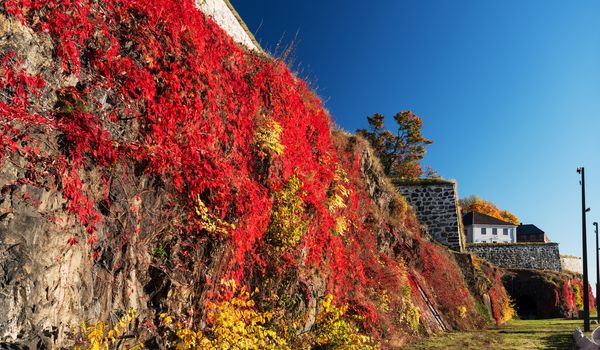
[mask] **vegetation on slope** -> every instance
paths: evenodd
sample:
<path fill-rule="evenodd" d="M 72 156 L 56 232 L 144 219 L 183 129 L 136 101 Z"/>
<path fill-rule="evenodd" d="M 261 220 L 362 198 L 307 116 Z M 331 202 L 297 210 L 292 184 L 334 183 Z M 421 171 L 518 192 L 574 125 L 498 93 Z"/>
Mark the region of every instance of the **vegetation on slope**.
<path fill-rule="evenodd" d="M 1 51 L 0 64 L 0 165 L 19 167 L 17 179 L 2 186 L 2 191 L 27 186 L 61 193 L 70 224 L 61 237 L 66 248 L 83 247 L 97 271 L 126 277 L 126 286 L 144 280 L 144 299 L 129 302 L 139 306 L 144 342 L 166 346 L 182 341 L 185 348 L 221 344 L 220 333 L 241 334 L 248 344 L 264 344 L 276 348 L 287 344 L 294 347 L 370 348 L 380 341 L 390 346 L 403 343 L 408 336 L 438 329 L 427 303 L 438 309 L 448 328 L 465 329 L 482 326 L 485 322 L 454 258 L 448 251 L 420 236 L 419 225 L 410 208 L 387 181 L 365 140 L 330 130 L 331 122 L 317 97 L 280 62 L 245 51 L 195 8 L 194 1 L 87 0 L 43 1 L 6 0 L 0 7 L 4 21 L 20 22 L 35 36 L 50 43 L 48 64 L 33 68 L 22 49 Z"/>

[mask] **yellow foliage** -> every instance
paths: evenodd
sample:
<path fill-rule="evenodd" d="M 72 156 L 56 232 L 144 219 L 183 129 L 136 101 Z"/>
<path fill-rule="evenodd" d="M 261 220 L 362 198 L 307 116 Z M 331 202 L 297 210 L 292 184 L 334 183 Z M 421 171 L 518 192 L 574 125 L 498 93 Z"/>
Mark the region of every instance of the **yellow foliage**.
<path fill-rule="evenodd" d="M 412 331 L 417 332 L 421 323 L 421 314 L 419 309 L 413 302 L 411 298 L 411 289 L 410 285 L 408 281 L 405 276 L 404 286 L 402 294 L 402 299 L 403 307 L 401 311 L 400 318 L 405 324 L 407 324 Z M 404 261 L 401 261 L 401 265 L 405 268 Z"/>
<path fill-rule="evenodd" d="M 346 199 L 350 196 L 351 192 L 345 185 L 349 183 L 349 179 L 347 177 L 344 169 L 338 164 L 334 176 L 331 189 L 331 194 L 329 198 L 327 204 L 330 212 L 334 213 L 337 209 L 341 209 L 346 208 Z"/>
<path fill-rule="evenodd" d="M 508 297 L 507 296 L 507 300 L 503 303 L 501 311 L 502 317 L 502 322 L 506 322 L 512 319 L 516 313 L 513 301 Z"/>
<path fill-rule="evenodd" d="M 400 313 L 400 320 L 406 324 L 413 332 L 417 332 L 421 323 L 421 314 L 419 309 L 412 301 L 410 297 L 410 287 L 404 288 L 405 292 L 402 298 L 403 305 L 402 309 Z"/>
<path fill-rule="evenodd" d="M 475 255 L 473 254 L 471 255 L 472 259 L 472 264 L 475 269 L 479 269 L 480 267 L 480 259 Z"/>
<path fill-rule="evenodd" d="M 462 305 L 458 307 L 459 316 L 463 319 L 466 318 L 467 314 L 467 307 L 463 305 Z"/>
<path fill-rule="evenodd" d="M 166 313 L 160 314 L 160 321 L 162 329 L 167 331 L 166 338 L 172 340 L 164 345 L 168 348 L 175 348 L 179 350 L 217 350 L 268 349 L 278 350 L 322 348 L 336 350 L 373 350 L 381 348 L 370 337 L 360 334 L 357 328 L 346 319 L 347 305 L 335 306 L 332 295 L 328 295 L 322 300 L 313 330 L 308 333 L 296 334 L 300 322 L 283 318 L 276 320 L 271 312 L 261 312 L 256 310 L 253 295 L 244 287 L 238 289 L 234 281 L 221 282 L 225 290 L 230 290 L 233 296 L 230 300 L 225 300 L 214 303 L 210 301 L 207 305 L 208 313 L 204 329 L 195 330 L 179 322 L 175 322 L 173 318 Z"/>
<path fill-rule="evenodd" d="M 390 312 L 390 301 L 389 292 L 388 294 L 387 290 L 382 290 L 384 291 L 380 292 L 379 297 L 380 307 L 382 311 L 386 313 Z"/>
<path fill-rule="evenodd" d="M 349 184 L 349 181 L 344 170 L 338 165 L 334 176 L 334 180 L 331 187 L 331 193 L 327 201 L 328 208 L 331 214 L 335 214 L 339 210 L 347 207 L 346 201 L 351 194 L 351 190 L 343 184 Z M 342 215 L 336 216 L 333 233 L 337 235 L 342 235 L 348 228 L 348 220 Z"/>
<path fill-rule="evenodd" d="M 336 220 L 334 230 L 334 234 L 338 235 L 339 236 L 343 236 L 344 232 L 348 229 L 348 223 L 347 219 L 343 216 L 340 216 L 336 218 Z"/>
<path fill-rule="evenodd" d="M 131 309 L 113 325 L 108 324 L 101 321 L 88 324 L 84 321 L 81 323 L 79 332 L 76 335 L 74 350 L 96 350 L 116 348 L 122 336 L 127 333 L 131 324 L 137 317 L 135 310 Z M 144 345 L 142 342 L 134 340 L 128 342 L 127 348 L 134 350 L 143 349 Z M 119 347 L 122 348 L 123 344 Z"/>
<path fill-rule="evenodd" d="M 404 307 L 401 314 L 401 320 L 405 322 L 409 327 L 412 331 L 417 332 L 421 323 L 421 314 L 419 308 L 413 304 L 413 302 L 408 298 L 405 302 Z"/>
<path fill-rule="evenodd" d="M 265 124 L 257 128 L 254 139 L 256 144 L 261 151 L 263 156 L 271 154 L 282 155 L 284 150 L 284 146 L 280 142 L 281 136 L 283 129 L 279 123 L 272 119 L 268 119 Z"/>
<path fill-rule="evenodd" d="M 202 224 L 203 229 L 210 233 L 217 234 L 228 234 L 231 230 L 235 230 L 236 226 L 234 225 L 236 224 L 228 223 L 223 220 L 217 215 L 210 210 L 208 208 L 205 203 L 201 199 L 199 195 L 196 200 L 195 211 L 200 220 Z"/>
<path fill-rule="evenodd" d="M 582 297 L 582 292 L 580 287 L 577 283 L 573 283 L 572 285 L 574 290 L 575 300 L 576 307 L 578 310 L 582 310 L 584 309 L 584 305 Z"/>
<path fill-rule="evenodd" d="M 305 217 L 305 211 L 304 202 L 300 196 L 303 185 L 302 181 L 296 176 L 292 176 L 288 181 L 285 187 L 275 194 L 274 203 L 271 215 L 271 221 L 266 232 L 266 237 L 269 243 L 280 248 L 294 247 L 301 239 L 308 229 L 308 222 Z"/>
<path fill-rule="evenodd" d="M 178 350 L 191 349 L 222 350 L 233 349 L 239 350 L 246 349 L 289 349 L 286 340 L 280 336 L 268 325 L 272 318 L 272 314 L 268 312 L 259 312 L 254 309 L 254 302 L 251 298 L 251 294 L 244 288 L 237 290 L 235 283 L 228 282 L 223 284 L 232 289 L 234 295 L 231 300 L 208 304 L 209 313 L 208 318 L 208 327 L 204 330 L 194 330 L 179 323 L 173 324 L 173 318 L 165 314 L 160 314 L 161 324 L 174 333 L 176 340 L 175 346 Z"/>
<path fill-rule="evenodd" d="M 357 328 L 347 321 L 344 317 L 349 305 L 336 306 L 333 301 L 333 297 L 330 293 L 322 301 L 320 305 L 320 310 L 317 315 L 315 327 L 314 341 L 315 345 L 328 349 L 337 350 L 370 350 L 379 348 L 370 337 L 360 334 Z"/>

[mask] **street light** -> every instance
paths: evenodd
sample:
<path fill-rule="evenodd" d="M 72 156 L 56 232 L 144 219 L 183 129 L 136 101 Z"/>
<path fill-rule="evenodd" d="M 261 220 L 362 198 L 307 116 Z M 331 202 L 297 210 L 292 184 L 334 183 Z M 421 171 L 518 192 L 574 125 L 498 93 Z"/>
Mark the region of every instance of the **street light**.
<path fill-rule="evenodd" d="M 599 296 L 600 286 L 599 288 L 600 278 L 600 273 L 599 252 L 599 246 L 598 227 L 598 223 L 594 221 L 593 225 L 595 226 L 596 242 L 596 290 L 595 297 L 598 324 L 600 324 L 600 308 L 598 304 L 599 300 L 600 300 Z"/>
<path fill-rule="evenodd" d="M 587 250 L 586 227 L 586 214 L 589 210 L 589 208 L 586 208 L 585 199 L 585 178 L 584 167 L 580 167 L 576 170 L 581 176 L 581 180 L 580 182 L 582 190 L 582 246 L 583 252 L 582 256 L 583 262 L 583 284 L 584 284 L 583 288 L 584 300 L 583 299 L 584 307 L 584 332 L 590 332 L 589 307 L 589 289 L 587 259 Z"/>

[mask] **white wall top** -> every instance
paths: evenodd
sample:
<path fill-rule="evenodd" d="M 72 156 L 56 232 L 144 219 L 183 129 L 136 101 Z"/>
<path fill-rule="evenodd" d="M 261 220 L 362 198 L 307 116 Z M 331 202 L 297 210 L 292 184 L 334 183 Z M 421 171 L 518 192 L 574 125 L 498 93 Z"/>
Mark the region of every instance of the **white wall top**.
<path fill-rule="evenodd" d="M 196 6 L 206 15 L 210 17 L 237 42 L 249 49 L 258 51 L 262 51 L 253 36 L 230 3 L 226 0 L 196 0 Z"/>

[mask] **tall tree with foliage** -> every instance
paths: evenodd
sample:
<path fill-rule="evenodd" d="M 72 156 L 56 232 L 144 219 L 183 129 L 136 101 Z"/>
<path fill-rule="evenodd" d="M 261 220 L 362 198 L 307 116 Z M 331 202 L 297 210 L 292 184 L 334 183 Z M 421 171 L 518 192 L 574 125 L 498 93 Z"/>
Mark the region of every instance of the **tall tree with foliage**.
<path fill-rule="evenodd" d="M 395 134 L 385 128 L 383 115 L 376 113 L 367 118 L 370 126 L 370 130 L 362 129 L 357 130 L 357 133 L 369 141 L 380 160 L 384 168 L 385 173 L 391 176 L 412 179 L 424 176 L 432 176 L 436 173 L 429 168 L 424 171 L 420 163 L 426 152 L 426 146 L 432 143 L 432 141 L 424 137 L 421 133 L 423 123 L 422 119 L 411 111 L 400 111 L 393 117 L 397 124 L 397 129 Z"/>
<path fill-rule="evenodd" d="M 476 195 L 473 195 L 468 197 L 460 199 L 459 204 L 463 213 L 463 214 L 472 211 L 491 216 L 504 221 L 512 223 L 518 226 L 519 222 L 518 217 L 512 213 L 508 211 L 499 209 L 495 204 Z"/>

